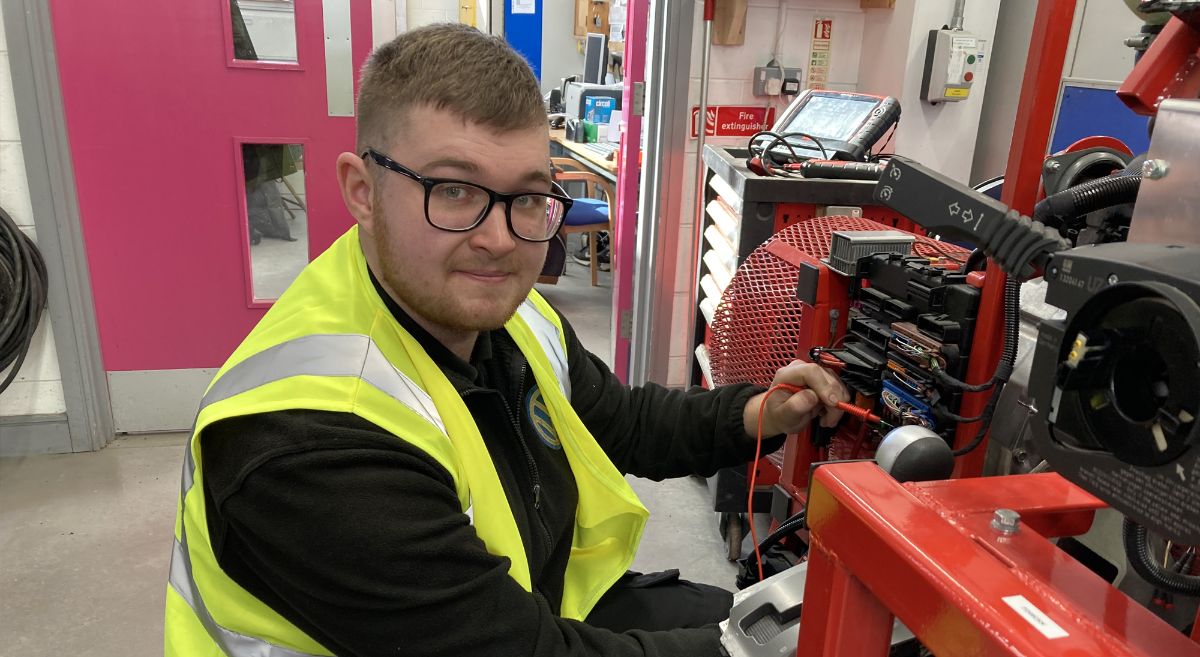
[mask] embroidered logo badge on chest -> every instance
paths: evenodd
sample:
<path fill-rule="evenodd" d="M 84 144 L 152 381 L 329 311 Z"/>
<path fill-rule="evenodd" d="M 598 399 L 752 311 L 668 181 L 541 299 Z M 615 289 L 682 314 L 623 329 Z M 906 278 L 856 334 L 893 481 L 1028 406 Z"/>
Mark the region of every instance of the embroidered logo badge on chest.
<path fill-rule="evenodd" d="M 553 449 L 561 449 L 561 445 L 552 421 L 549 410 L 540 392 L 539 388 L 535 385 L 527 394 L 525 400 L 525 407 L 530 423 L 538 437 L 545 445 Z"/>

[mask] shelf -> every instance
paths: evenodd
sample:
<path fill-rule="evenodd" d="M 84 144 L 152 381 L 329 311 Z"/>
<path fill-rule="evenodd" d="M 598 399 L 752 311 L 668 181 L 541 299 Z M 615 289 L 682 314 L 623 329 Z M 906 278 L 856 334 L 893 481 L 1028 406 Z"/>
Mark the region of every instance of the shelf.
<path fill-rule="evenodd" d="M 706 206 L 706 212 L 712 220 L 712 222 L 731 244 L 736 244 L 740 226 L 740 222 L 736 216 L 731 213 L 728 207 L 719 199 L 715 199 Z"/>
<path fill-rule="evenodd" d="M 707 298 L 714 299 L 719 301 L 723 295 L 724 289 L 719 286 L 718 285 L 711 275 L 706 274 L 701 280 L 700 285 Z"/>
<path fill-rule="evenodd" d="M 736 261 L 737 252 L 725 236 L 715 225 L 709 225 L 704 231 L 704 236 L 706 240 L 717 253 L 728 260 Z"/>
<path fill-rule="evenodd" d="M 719 176 L 714 176 L 709 179 L 709 184 L 718 195 L 724 199 L 731 209 L 735 217 L 742 215 L 743 205 L 743 199 L 727 181 Z"/>
<path fill-rule="evenodd" d="M 706 345 L 702 343 L 696 347 L 695 352 L 696 358 L 704 380 L 708 382 L 710 389 L 712 385 L 711 363 Z"/>
<path fill-rule="evenodd" d="M 711 250 L 707 250 L 703 257 L 703 262 L 707 265 L 709 272 L 722 290 L 728 287 L 733 277 L 733 272 L 729 269 L 728 265 L 720 255 Z"/>

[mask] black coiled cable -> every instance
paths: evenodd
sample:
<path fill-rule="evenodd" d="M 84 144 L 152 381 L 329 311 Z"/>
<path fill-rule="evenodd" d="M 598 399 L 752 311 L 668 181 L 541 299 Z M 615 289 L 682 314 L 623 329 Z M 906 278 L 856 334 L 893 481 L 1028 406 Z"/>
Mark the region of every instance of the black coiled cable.
<path fill-rule="evenodd" d="M 1148 534 L 1146 527 L 1126 518 L 1123 525 L 1123 542 L 1126 555 L 1134 571 L 1147 582 L 1164 591 L 1189 596 L 1200 596 L 1200 577 L 1169 571 L 1160 566 L 1150 553 L 1147 540 Z"/>
<path fill-rule="evenodd" d="M 0 393 L 4 392 L 16 377 L 27 355 L 31 341 L 36 330 L 47 298 L 47 273 L 43 259 L 34 242 L 20 230 L 7 212 L 0 208 L 0 371 L 12 367 L 0 386 Z"/>
<path fill-rule="evenodd" d="M 1135 201 L 1141 184 L 1142 175 L 1117 175 L 1092 180 L 1072 187 L 1047 197 L 1035 205 L 1032 219 L 1050 225 L 1058 226 L 1065 221 L 1102 209 Z"/>

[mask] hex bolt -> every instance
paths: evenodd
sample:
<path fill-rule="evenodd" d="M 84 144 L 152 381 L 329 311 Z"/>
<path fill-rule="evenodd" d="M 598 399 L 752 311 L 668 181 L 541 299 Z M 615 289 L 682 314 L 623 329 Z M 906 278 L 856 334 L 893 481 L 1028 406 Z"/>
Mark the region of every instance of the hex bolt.
<path fill-rule="evenodd" d="M 1167 174 L 1169 170 L 1169 163 L 1161 159 L 1148 159 L 1143 163 L 1142 170 L 1143 177 L 1150 180 L 1158 180 L 1164 178 Z"/>
<path fill-rule="evenodd" d="M 1019 513 L 1011 509 L 1002 508 L 995 511 L 991 523 L 991 527 L 998 533 L 1006 536 L 1014 534 L 1018 531 L 1020 519 Z"/>

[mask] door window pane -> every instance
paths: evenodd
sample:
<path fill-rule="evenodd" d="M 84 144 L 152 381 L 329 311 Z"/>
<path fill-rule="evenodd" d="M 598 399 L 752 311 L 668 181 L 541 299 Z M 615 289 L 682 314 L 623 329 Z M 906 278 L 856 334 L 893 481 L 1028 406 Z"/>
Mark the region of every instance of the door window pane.
<path fill-rule="evenodd" d="M 247 231 L 254 300 L 277 299 L 308 262 L 307 207 L 305 192 L 303 149 L 299 144 L 246 144 L 241 145 L 242 167 L 245 180 Z"/>
<path fill-rule="evenodd" d="M 297 49 L 294 0 L 229 0 L 232 28 L 234 60 L 294 63 L 298 62 Z"/>

